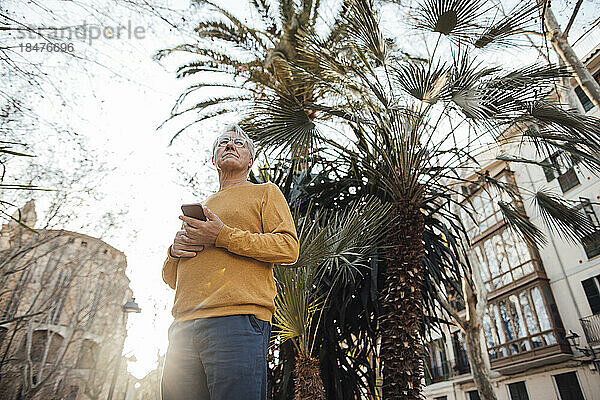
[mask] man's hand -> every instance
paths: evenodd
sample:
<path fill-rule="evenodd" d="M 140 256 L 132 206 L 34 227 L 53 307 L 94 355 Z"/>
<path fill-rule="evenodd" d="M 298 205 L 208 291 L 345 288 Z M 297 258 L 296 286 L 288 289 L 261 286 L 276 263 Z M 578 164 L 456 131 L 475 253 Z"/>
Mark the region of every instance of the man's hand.
<path fill-rule="evenodd" d="M 169 251 L 171 256 L 174 257 L 187 258 L 196 256 L 197 252 L 204 250 L 204 246 L 192 244 L 190 240 L 186 235 L 185 230 L 181 230 L 176 233 L 174 241 Z"/>
<path fill-rule="evenodd" d="M 221 220 L 206 207 L 204 205 L 203 209 L 204 213 L 207 218 L 207 221 L 203 221 L 193 218 L 185 216 L 181 216 L 178 218 L 184 221 L 184 235 L 187 244 L 199 246 L 202 245 L 215 245 L 216 239 L 224 224 Z"/>

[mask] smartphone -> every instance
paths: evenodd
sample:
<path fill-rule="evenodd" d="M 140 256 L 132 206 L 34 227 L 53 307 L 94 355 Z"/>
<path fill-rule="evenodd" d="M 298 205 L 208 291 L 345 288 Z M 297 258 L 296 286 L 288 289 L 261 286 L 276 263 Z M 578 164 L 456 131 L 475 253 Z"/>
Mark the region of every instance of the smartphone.
<path fill-rule="evenodd" d="M 183 215 L 204 221 L 208 220 L 207 219 L 203 211 L 203 209 L 202 204 L 198 203 L 193 203 L 195 204 L 183 204 L 181 207 L 183 214 Z"/>

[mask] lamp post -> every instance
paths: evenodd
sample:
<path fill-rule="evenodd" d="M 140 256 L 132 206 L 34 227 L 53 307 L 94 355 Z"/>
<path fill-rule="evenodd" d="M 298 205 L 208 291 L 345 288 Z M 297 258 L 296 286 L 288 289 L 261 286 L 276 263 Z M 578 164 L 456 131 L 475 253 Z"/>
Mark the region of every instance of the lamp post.
<path fill-rule="evenodd" d="M 120 353 L 123 347 L 126 335 L 126 331 L 119 347 L 119 352 L 118 357 L 117 366 L 114 372 L 113 377 L 109 391 L 108 395 L 107 400 L 112 400 L 117 378 L 119 373 L 121 362 L 122 357 Z M 128 301 L 122 306 L 123 316 L 123 321 L 125 325 L 125 315 L 128 313 L 140 313 L 141 309 L 137 303 L 135 302 L 135 298 L 131 298 L 133 299 Z"/>

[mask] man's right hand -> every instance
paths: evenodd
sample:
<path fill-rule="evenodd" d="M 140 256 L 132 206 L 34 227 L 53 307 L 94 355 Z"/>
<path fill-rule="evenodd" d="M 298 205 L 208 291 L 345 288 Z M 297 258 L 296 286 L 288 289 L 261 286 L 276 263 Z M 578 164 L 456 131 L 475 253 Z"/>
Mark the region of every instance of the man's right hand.
<path fill-rule="evenodd" d="M 190 258 L 196 256 L 197 252 L 204 251 L 204 245 L 198 245 L 190 244 L 190 240 L 185 234 L 185 230 L 181 230 L 176 233 L 174 241 L 170 248 L 169 252 L 172 257 L 186 258 Z"/>

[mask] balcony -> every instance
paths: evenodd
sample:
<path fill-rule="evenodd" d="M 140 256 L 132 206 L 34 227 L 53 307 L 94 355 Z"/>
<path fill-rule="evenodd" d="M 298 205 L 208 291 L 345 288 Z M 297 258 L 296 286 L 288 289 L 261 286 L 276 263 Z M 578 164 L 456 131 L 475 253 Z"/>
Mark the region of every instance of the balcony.
<path fill-rule="evenodd" d="M 597 314 L 580 319 L 587 341 L 589 346 L 596 346 L 600 345 L 600 314 Z"/>
<path fill-rule="evenodd" d="M 587 255 L 588 259 L 590 259 L 600 254 L 600 230 L 597 230 L 592 233 L 582 238 L 582 244 Z"/>
<path fill-rule="evenodd" d="M 454 366 L 453 367 L 453 375 L 459 375 L 468 374 L 472 371 L 471 370 L 468 360 L 464 359 L 466 360 L 457 360 Z"/>
<path fill-rule="evenodd" d="M 435 365 L 431 365 L 425 361 L 424 365 L 424 369 L 425 385 L 429 385 L 440 382 L 448 380 L 451 376 L 450 372 L 449 363 L 446 361 L 442 362 L 439 362 Z"/>
<path fill-rule="evenodd" d="M 453 364 L 449 361 L 440 362 L 436 365 L 429 365 L 426 361 L 424 365 L 424 370 L 425 384 L 429 385 L 440 382 L 446 381 L 452 378 L 471 373 L 470 365 L 467 360 L 463 361 L 455 361 Z"/>

